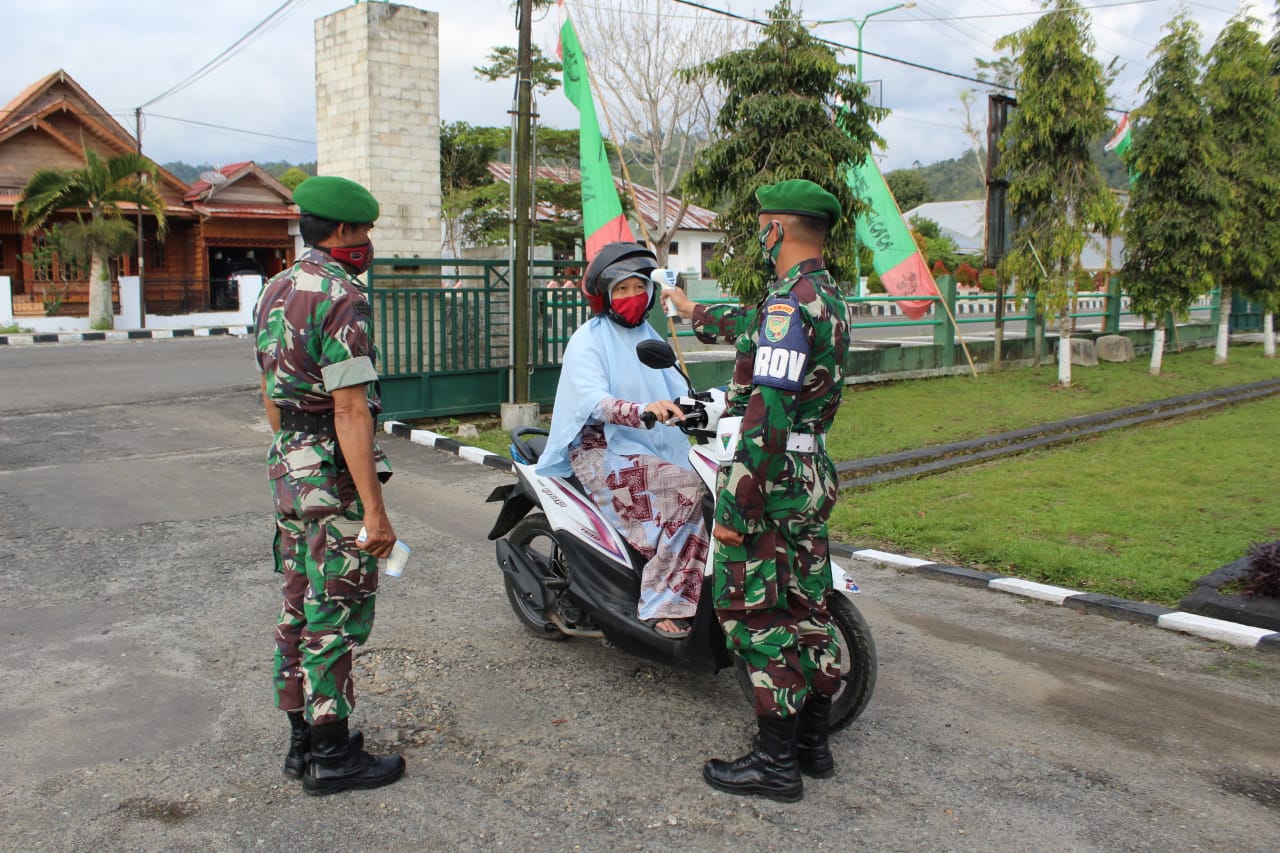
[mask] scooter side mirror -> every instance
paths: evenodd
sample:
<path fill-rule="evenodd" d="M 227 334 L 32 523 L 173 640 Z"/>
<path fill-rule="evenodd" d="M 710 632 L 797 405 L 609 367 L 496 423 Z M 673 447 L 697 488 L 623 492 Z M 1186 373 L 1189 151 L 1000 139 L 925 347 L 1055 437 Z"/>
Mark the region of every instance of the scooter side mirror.
<path fill-rule="evenodd" d="M 636 352 L 641 363 L 652 369 L 666 369 L 674 367 L 684 380 L 688 388 L 689 396 L 693 396 L 694 392 L 692 384 L 686 373 L 678 366 L 675 352 L 667 342 L 654 339 L 648 339 L 637 343 Z"/>
<path fill-rule="evenodd" d="M 676 366 L 677 360 L 674 351 L 667 342 L 654 339 L 642 341 L 636 345 L 636 353 L 642 364 L 653 369 L 664 369 Z"/>

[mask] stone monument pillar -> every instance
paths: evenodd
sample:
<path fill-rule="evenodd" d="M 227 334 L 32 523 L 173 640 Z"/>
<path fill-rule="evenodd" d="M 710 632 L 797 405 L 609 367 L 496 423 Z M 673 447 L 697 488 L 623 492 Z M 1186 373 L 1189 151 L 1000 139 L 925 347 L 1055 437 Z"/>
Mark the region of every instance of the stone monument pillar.
<path fill-rule="evenodd" d="M 393 3 L 368 2 L 354 4 L 315 21 L 318 174 L 343 176 L 364 184 L 379 200 L 382 212 L 373 236 L 377 257 L 439 257 L 441 250 L 441 202 L 439 160 L 439 14 Z"/>

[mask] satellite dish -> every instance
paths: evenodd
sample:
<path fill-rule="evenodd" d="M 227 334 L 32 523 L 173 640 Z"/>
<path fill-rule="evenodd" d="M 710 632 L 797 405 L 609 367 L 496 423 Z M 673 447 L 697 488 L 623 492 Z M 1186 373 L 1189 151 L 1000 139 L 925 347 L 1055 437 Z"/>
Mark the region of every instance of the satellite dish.
<path fill-rule="evenodd" d="M 214 169 L 201 172 L 199 176 L 201 180 L 210 185 L 206 197 L 211 197 L 215 189 L 227 182 L 227 177 L 221 171 Z"/>

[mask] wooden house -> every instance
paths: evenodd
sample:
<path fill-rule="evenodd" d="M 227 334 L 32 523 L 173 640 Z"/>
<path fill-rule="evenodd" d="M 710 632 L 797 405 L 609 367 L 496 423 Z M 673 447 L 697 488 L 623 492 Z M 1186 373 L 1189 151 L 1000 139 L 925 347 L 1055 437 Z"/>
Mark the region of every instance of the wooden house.
<path fill-rule="evenodd" d="M 228 280 L 238 272 L 251 272 L 269 276 L 293 263 L 297 215 L 287 189 L 254 163 L 245 161 L 207 173 L 192 187 L 157 165 L 168 230 L 163 240 L 158 239 L 155 217 L 142 212 L 144 303 L 149 314 L 180 314 L 234 308 L 239 296 Z M 10 278 L 15 316 L 40 316 L 50 312 L 67 316 L 86 316 L 88 293 L 87 270 L 46 254 L 42 234 L 23 234 L 13 213 L 24 186 L 37 168 L 82 169 L 86 147 L 107 158 L 138 149 L 136 139 L 64 71 L 59 70 L 31 84 L 0 110 L 0 275 Z M 110 261 L 113 284 L 120 275 L 138 275 L 136 251 Z M 72 221 L 75 212 L 59 212 L 54 221 Z"/>

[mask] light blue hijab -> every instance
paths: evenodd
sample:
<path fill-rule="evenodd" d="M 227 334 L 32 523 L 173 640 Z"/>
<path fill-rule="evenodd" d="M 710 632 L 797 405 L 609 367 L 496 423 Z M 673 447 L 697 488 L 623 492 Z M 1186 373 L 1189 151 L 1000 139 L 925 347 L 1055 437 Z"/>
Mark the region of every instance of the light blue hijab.
<path fill-rule="evenodd" d="M 569 451 L 600 400 L 610 397 L 643 405 L 659 400 L 672 400 L 688 392 L 688 386 L 675 368 L 656 370 L 642 365 L 635 351 L 636 344 L 647 339 L 662 340 L 647 321 L 634 328 L 626 328 L 598 314 L 576 330 L 566 348 L 556 395 L 549 438 L 535 471 L 541 476 L 570 476 Z M 685 468 L 691 468 L 688 458 L 689 440 L 675 427 L 658 424 L 650 430 L 605 423 L 603 428 L 610 451 L 623 455 L 648 454 Z"/>

